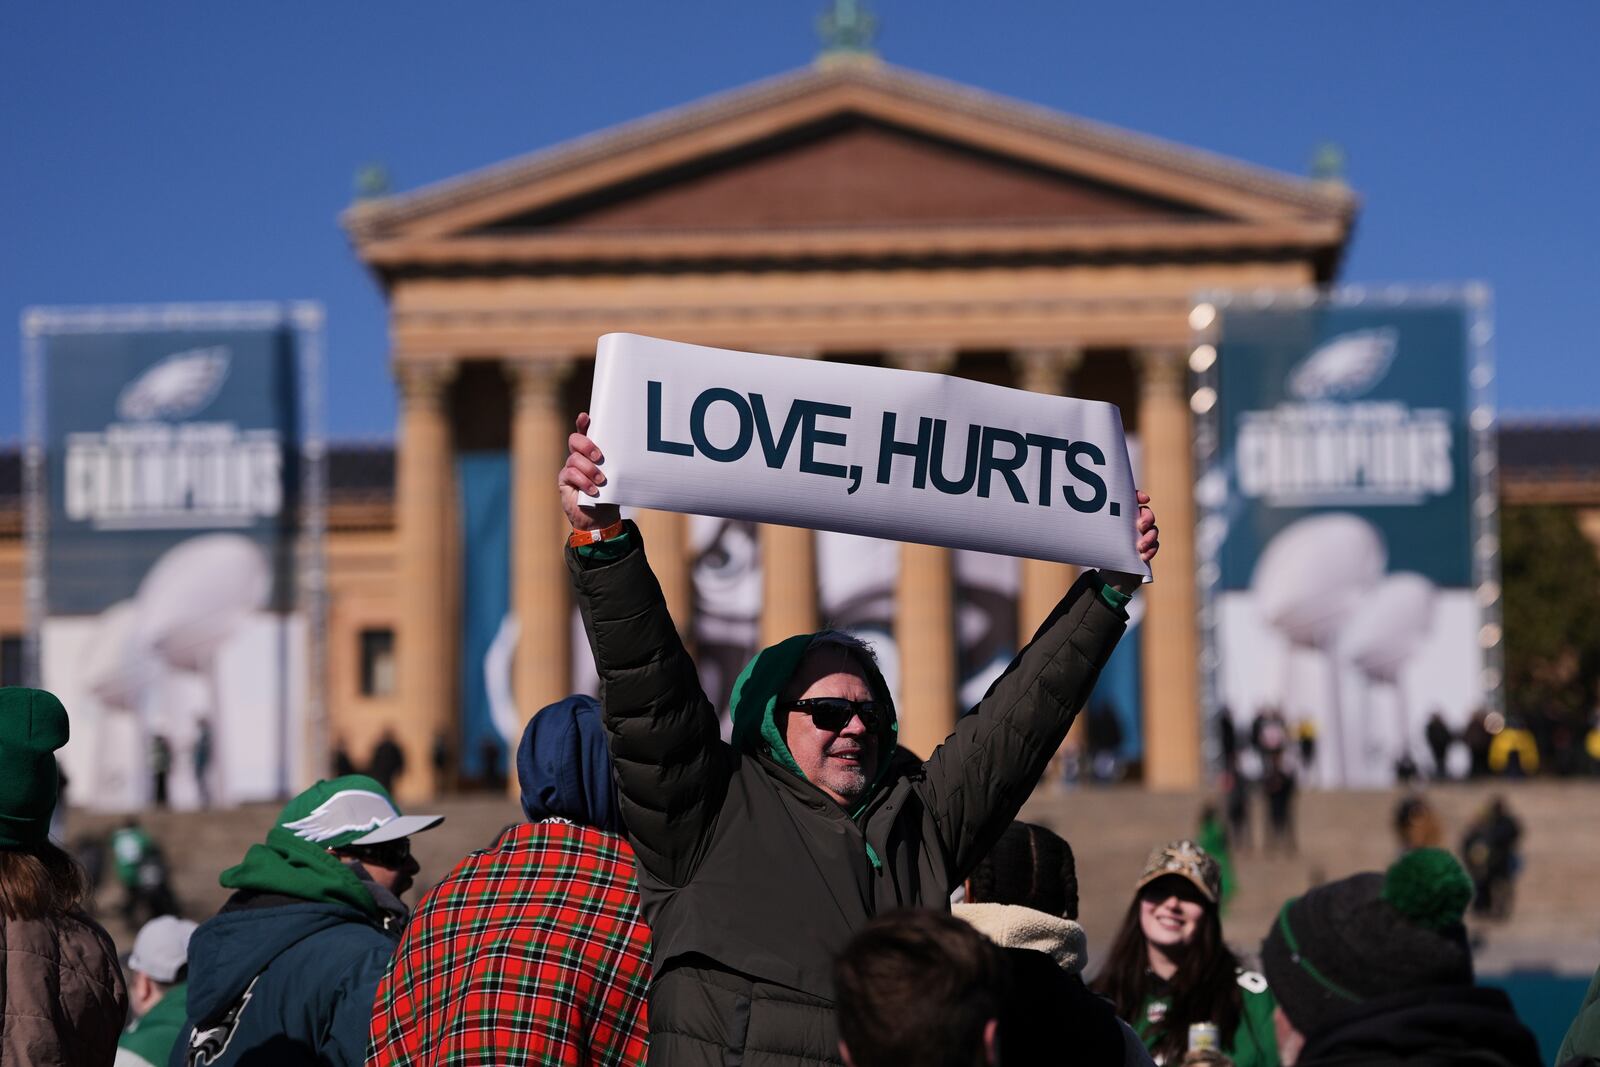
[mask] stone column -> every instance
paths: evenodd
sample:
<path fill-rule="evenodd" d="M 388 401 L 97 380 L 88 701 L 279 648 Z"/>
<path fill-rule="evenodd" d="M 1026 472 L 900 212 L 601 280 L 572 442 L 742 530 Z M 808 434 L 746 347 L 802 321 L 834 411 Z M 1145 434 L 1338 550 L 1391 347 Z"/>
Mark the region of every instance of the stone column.
<path fill-rule="evenodd" d="M 924 760 L 953 731 L 958 711 L 958 690 L 953 561 L 949 548 L 907 542 L 901 544 L 896 592 L 894 632 L 900 658 L 900 742 Z M 931 347 L 891 351 L 890 364 L 900 369 L 945 373 L 953 369 L 955 353 L 952 349 Z"/>
<path fill-rule="evenodd" d="M 1018 646 L 1026 643 L 1076 578 L 1077 568 L 1055 562 L 1025 558 L 1021 562 L 1018 604 Z M 1071 345 L 1022 347 L 1014 352 L 1012 358 L 1021 389 L 1051 395 L 1069 395 L 1070 377 L 1082 363 L 1082 349 Z"/>
<path fill-rule="evenodd" d="M 819 628 L 818 594 L 814 533 L 808 529 L 762 523 L 759 527 L 759 539 L 762 580 L 762 605 L 760 623 L 760 640 L 763 648 L 796 634 L 814 631 Z"/>
<path fill-rule="evenodd" d="M 760 642 L 764 648 L 795 634 L 815 631 L 820 627 L 814 532 L 808 529 L 762 523 L 758 529 L 762 583 L 762 603 L 760 623 Z M 820 351 L 811 347 L 769 348 L 768 353 L 805 359 L 818 358 Z"/>
<path fill-rule="evenodd" d="M 398 623 L 397 642 L 399 717 L 396 733 L 405 753 L 406 766 L 395 787 L 400 800 L 412 802 L 429 799 L 438 791 L 431 754 L 436 736 L 453 729 L 456 694 L 451 670 L 453 626 L 451 586 L 454 574 L 447 558 L 447 528 L 457 510 L 450 496 L 452 444 L 445 399 L 456 368 L 448 362 L 398 362 L 393 366 L 402 397 L 396 475 L 396 518 L 398 549 Z"/>
<path fill-rule="evenodd" d="M 694 555 L 689 530 L 689 516 L 681 513 L 638 508 L 632 516 L 644 537 L 652 569 L 660 585 L 678 632 L 686 647 L 693 651 L 693 617 L 694 597 L 692 568 Z"/>
<path fill-rule="evenodd" d="M 1162 531 L 1162 551 L 1155 564 L 1156 580 L 1137 594 L 1147 598 L 1144 622 L 1142 672 L 1145 782 L 1153 790 L 1177 791 L 1197 788 L 1201 777 L 1201 725 L 1199 708 L 1197 610 L 1195 578 L 1192 449 L 1185 352 L 1172 346 L 1139 350 L 1140 392 L 1139 429 L 1144 458 L 1142 488 L 1151 495 Z"/>
<path fill-rule="evenodd" d="M 561 386 L 571 367 L 565 353 L 519 358 L 506 364 L 514 391 L 512 426 L 512 609 L 521 628 L 513 665 L 513 689 L 520 721 L 524 725 L 541 708 L 570 694 L 571 681 L 571 599 L 562 546 L 569 528 L 559 504 L 555 480 L 566 458 L 571 421 L 561 402 Z M 513 741 L 508 787 L 513 794 L 517 792 Z"/>
<path fill-rule="evenodd" d="M 1026 644 L 1076 578 L 1079 569 L 1071 565 L 1024 557 L 1020 562 L 1017 608 L 1018 648 Z M 1070 378 L 1083 361 L 1083 349 L 1071 344 L 1021 346 L 1012 353 L 1012 360 L 1019 386 L 1028 391 L 1051 395 L 1070 395 Z M 1079 714 L 1063 743 L 1059 752 L 1072 759 L 1084 749 L 1086 715 Z"/>

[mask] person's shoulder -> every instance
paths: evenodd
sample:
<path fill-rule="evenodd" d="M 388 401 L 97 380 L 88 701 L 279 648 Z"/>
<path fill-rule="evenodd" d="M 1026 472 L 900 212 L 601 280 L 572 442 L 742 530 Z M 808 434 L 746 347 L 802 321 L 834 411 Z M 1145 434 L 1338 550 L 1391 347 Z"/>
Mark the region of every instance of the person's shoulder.
<path fill-rule="evenodd" d="M 525 877 L 539 877 L 551 872 L 581 875 L 590 879 L 632 881 L 635 876 L 636 857 L 622 834 L 563 819 L 553 818 L 534 823 L 521 823 L 506 828 L 490 848 L 471 853 L 430 893 L 418 910 L 430 905 L 435 897 L 471 897 L 502 892 L 508 872 L 516 872 Z"/>
<path fill-rule="evenodd" d="M 113 940 L 102 926 L 83 911 L 76 910 L 35 920 L 5 920 L 9 940 L 19 936 L 47 939 L 59 946 L 59 958 L 64 962 L 74 963 L 84 961 L 96 966 L 105 961 L 116 961 L 117 953 Z"/>
<path fill-rule="evenodd" d="M 927 766 L 923 758 L 903 747 L 897 746 L 891 755 L 888 764 L 878 785 L 878 794 L 885 795 L 891 793 L 896 787 L 921 781 L 927 777 Z"/>
<path fill-rule="evenodd" d="M 283 897 L 281 901 L 252 912 L 229 911 L 218 915 L 212 921 L 230 918 L 267 922 L 275 932 L 282 935 L 287 952 L 292 945 L 305 952 L 339 958 L 347 953 L 385 946 L 391 950 L 398 941 L 398 934 L 383 928 L 377 919 L 342 903 Z"/>
<path fill-rule="evenodd" d="M 22 970 L 44 980 L 51 987 L 80 983 L 96 996 L 121 1001 L 125 995 L 125 987 L 114 943 L 107 932 L 95 921 L 82 912 L 72 912 L 35 919 L 0 919 L 0 949 L 27 961 Z"/>
<path fill-rule="evenodd" d="M 288 945 L 268 966 L 276 981 L 287 982 L 286 989 L 301 986 L 324 989 L 375 978 L 386 966 L 399 944 L 398 936 L 367 921 L 358 920 L 351 911 L 349 919 L 316 931 Z"/>

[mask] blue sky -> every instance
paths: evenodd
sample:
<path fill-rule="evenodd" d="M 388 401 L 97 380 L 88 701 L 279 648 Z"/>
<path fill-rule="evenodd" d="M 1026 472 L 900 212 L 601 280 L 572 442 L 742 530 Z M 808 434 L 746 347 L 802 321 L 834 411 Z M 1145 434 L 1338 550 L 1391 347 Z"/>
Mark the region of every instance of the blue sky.
<path fill-rule="evenodd" d="M 355 260 L 336 221 L 363 163 L 380 161 L 403 190 L 808 63 L 818 50 L 813 26 L 823 0 L 588 0 L 385 1 L 16 2 L 0 5 L 0 442 L 20 434 L 18 313 L 27 305 L 311 297 L 329 309 L 328 430 L 339 438 L 389 436 L 395 420 L 382 297 Z M 1586 0 L 1532 4 L 1411 2 L 1161 4 L 876 0 L 880 52 L 890 62 L 1286 171 L 1303 173 L 1319 141 L 1339 142 L 1364 207 L 1342 279 L 1356 283 L 1483 279 L 1495 287 L 1500 404 L 1506 412 L 1600 413 L 1594 290 L 1600 278 L 1600 216 L 1593 186 L 1600 166 L 1599 4 Z"/>

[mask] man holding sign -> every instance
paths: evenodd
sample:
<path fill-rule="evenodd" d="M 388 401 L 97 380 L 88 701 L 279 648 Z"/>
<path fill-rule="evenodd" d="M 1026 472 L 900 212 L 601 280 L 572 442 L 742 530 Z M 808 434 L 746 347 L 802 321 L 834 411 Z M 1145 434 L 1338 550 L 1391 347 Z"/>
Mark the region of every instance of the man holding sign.
<path fill-rule="evenodd" d="M 795 636 L 758 653 L 733 687 L 733 743 L 726 744 L 647 561 L 640 531 L 611 504 L 582 504 L 600 495 L 606 461 L 581 414 L 558 483 L 572 530 L 566 559 L 595 656 L 624 822 L 636 853 L 642 898 L 654 943 L 650 1008 L 652 1064 L 841 1064 L 834 1012 L 832 958 L 873 915 L 906 905 L 941 908 L 1019 811 L 1057 748 L 1126 625 L 1125 606 L 1143 576 L 1093 570 L 1080 577 L 989 693 L 926 761 L 896 747 L 896 710 L 869 646 L 837 630 Z M 1158 549 L 1154 515 L 1140 492 L 1134 558 L 1148 563 Z"/>

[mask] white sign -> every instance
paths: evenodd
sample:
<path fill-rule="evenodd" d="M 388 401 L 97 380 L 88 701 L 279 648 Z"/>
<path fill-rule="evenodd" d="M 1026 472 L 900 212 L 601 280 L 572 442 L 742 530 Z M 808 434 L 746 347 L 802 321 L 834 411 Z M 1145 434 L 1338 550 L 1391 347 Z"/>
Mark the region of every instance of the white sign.
<path fill-rule="evenodd" d="M 1119 409 L 1110 404 L 1026 392 L 943 375 L 734 352 L 627 334 L 607 334 L 599 342 L 591 403 L 592 435 L 605 457 L 599 501 L 764 522 L 1058 561 L 1149 576 L 1135 549 L 1137 504 Z"/>

